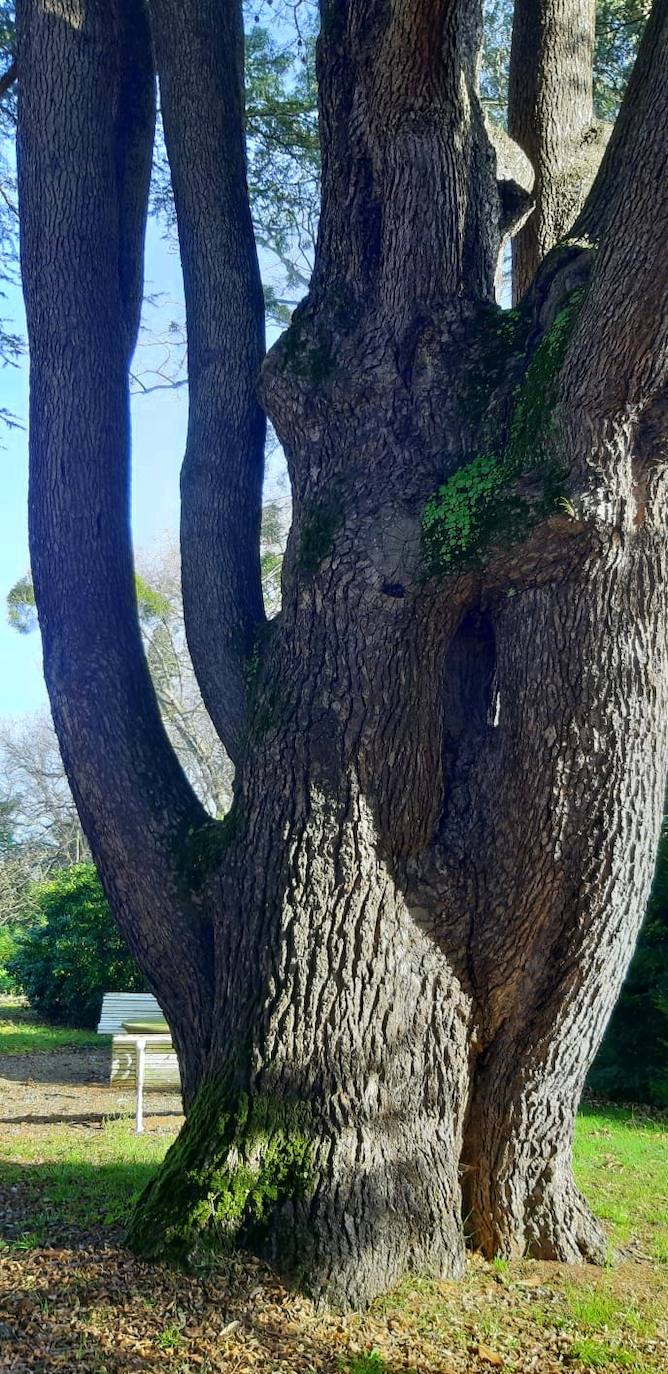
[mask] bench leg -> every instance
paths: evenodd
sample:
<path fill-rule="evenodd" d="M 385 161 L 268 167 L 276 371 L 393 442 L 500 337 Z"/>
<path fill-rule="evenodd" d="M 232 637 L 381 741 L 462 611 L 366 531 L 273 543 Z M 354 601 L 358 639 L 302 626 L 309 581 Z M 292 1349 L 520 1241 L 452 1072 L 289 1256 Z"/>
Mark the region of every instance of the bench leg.
<path fill-rule="evenodd" d="M 137 1040 L 136 1075 L 136 1134 L 143 1133 L 144 1129 L 143 1118 L 143 1099 L 145 1068 L 145 1059 L 146 1039 L 140 1036 Z"/>

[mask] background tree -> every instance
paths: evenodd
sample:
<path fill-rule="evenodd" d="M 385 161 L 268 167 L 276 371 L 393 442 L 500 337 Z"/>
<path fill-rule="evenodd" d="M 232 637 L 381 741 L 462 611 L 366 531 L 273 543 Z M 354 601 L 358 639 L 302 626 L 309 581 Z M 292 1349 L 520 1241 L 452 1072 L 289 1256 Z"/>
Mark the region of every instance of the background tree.
<path fill-rule="evenodd" d="M 128 0 L 22 0 L 18 13 L 20 196 L 23 276 L 31 352 L 31 558 L 53 717 L 81 820 L 120 928 L 167 1013 L 180 1055 L 187 1125 L 137 1211 L 130 1238 L 139 1251 L 190 1257 L 221 1233 L 260 1248 L 314 1291 L 346 1304 L 365 1302 L 409 1268 L 456 1275 L 464 1263 L 463 1209 L 473 1241 L 488 1253 L 600 1259 L 606 1240 L 571 1181 L 570 1150 L 576 1104 L 623 976 L 647 899 L 661 815 L 668 744 L 665 416 L 668 298 L 665 183 L 667 4 L 657 0 L 597 180 L 565 242 L 540 263 L 520 310 L 506 315 L 493 302 L 504 205 L 476 87 L 483 16 L 472 0 L 322 0 L 318 59 L 322 210 L 311 287 L 285 335 L 263 361 L 264 306 L 245 179 L 242 8 L 230 0 L 151 0 L 150 16 Z M 141 643 L 128 523 L 128 375 L 137 332 L 153 131 L 154 53 L 177 218 L 187 311 L 190 420 L 182 480 L 182 561 L 186 634 L 203 698 L 236 770 L 233 809 L 221 824 L 207 815 L 177 761 L 163 726 Z M 294 503 L 278 619 L 266 624 L 259 544 L 264 424 L 255 383 L 261 366 L 261 398 L 287 454 Z M 565 14 L 584 110 L 552 109 L 567 146 L 591 118 L 591 24 L 575 3 Z M 539 73 L 563 59 L 556 26 L 531 14 Z M 541 204 L 550 204 L 562 161 L 541 160 Z M 544 147 L 543 107 L 531 102 L 532 147 Z"/>
<path fill-rule="evenodd" d="M 204 707 L 187 649 L 181 593 L 179 552 L 169 541 L 151 556 L 141 555 L 135 581 L 138 613 L 145 653 L 164 725 L 182 766 L 200 800 L 213 817 L 222 817 L 231 805 L 233 769 Z M 80 861 L 88 852 L 60 756 L 57 738 L 49 717 L 37 714 L 0 725 L 0 769 L 14 820 L 17 847 L 30 858 L 32 878 L 45 877 L 51 869 Z M 261 578 L 263 599 L 268 617 L 276 614 L 280 603 L 280 574 L 288 514 L 285 501 L 277 498 L 264 505 L 261 526 Z M 30 634 L 38 628 L 33 579 L 27 574 L 7 593 L 8 620 L 20 634 Z"/>
<path fill-rule="evenodd" d="M 45 715 L 36 715 L 12 722 L 5 721 L 0 727 L 0 917 L 0 991 L 16 990 L 15 979 L 9 968 L 20 936 L 35 921 L 31 894 L 36 884 L 88 856 L 88 849 L 62 765 L 58 744 L 50 719 Z"/>
<path fill-rule="evenodd" d="M 51 722 L 46 714 L 35 713 L 30 716 L 0 725 L 0 764 L 5 805 L 11 808 L 13 831 L 13 852 L 21 852 L 23 862 L 34 878 L 40 876 L 46 878 L 53 869 L 80 862 L 89 853 L 62 765 L 58 743 Z"/>
<path fill-rule="evenodd" d="M 22 860 L 21 849 L 15 838 L 15 805 L 11 798 L 0 799 L 0 992 L 14 991 L 14 979 L 7 969 L 7 964 L 15 951 L 15 934 L 17 924 L 24 913 L 26 889 L 29 881 L 29 875 Z"/>
<path fill-rule="evenodd" d="M 594 109 L 598 118 L 604 120 L 614 120 L 618 112 L 633 64 L 639 42 L 650 8 L 648 0 L 599 0 L 596 9 L 594 68 Z"/>

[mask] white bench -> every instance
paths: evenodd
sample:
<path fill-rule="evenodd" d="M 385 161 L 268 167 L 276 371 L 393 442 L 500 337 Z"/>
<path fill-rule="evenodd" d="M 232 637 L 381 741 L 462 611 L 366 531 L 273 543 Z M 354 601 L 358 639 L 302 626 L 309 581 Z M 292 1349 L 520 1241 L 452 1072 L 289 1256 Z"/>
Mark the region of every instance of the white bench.
<path fill-rule="evenodd" d="M 166 1020 L 156 998 L 152 994 L 136 993 L 131 994 L 111 992 L 103 996 L 100 1018 L 97 1028 L 97 1034 L 114 1034 L 123 1030 L 123 1021 L 136 1020 Z"/>
<path fill-rule="evenodd" d="M 143 1091 L 180 1091 L 181 1085 L 178 1061 L 169 1032 L 129 1033 L 124 1028 L 124 1022 L 138 1022 L 165 1019 L 157 1000 L 151 994 L 131 994 L 109 993 L 104 996 L 97 1030 L 99 1034 L 112 1034 L 111 1083 L 136 1088 L 136 1129 L 139 1134 L 143 1129 Z"/>

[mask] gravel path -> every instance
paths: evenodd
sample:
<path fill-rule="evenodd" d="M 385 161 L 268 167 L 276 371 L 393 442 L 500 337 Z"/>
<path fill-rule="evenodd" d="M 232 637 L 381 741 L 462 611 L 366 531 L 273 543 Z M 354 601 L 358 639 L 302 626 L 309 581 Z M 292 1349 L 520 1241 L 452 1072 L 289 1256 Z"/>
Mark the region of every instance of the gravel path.
<path fill-rule="evenodd" d="M 104 1119 L 113 1116 L 135 1115 L 135 1096 L 133 1091 L 123 1091 L 109 1083 L 111 1048 L 105 1044 L 101 1048 L 52 1050 L 26 1055 L 3 1055 L 0 1061 L 0 1127 L 5 1136 L 30 1134 L 37 1139 L 41 1130 L 47 1131 L 58 1123 L 86 1126 L 100 1125 Z M 181 1116 L 181 1100 L 177 1093 L 148 1093 L 145 1098 L 146 1127 L 153 1130 L 161 1123 L 177 1127 Z"/>

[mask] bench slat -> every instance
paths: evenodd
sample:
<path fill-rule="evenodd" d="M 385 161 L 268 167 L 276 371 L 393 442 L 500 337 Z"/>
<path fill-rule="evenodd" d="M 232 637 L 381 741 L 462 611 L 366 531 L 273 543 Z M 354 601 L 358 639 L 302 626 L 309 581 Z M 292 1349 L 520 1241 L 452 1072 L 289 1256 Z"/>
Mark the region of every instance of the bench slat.
<path fill-rule="evenodd" d="M 177 1056 L 168 1038 L 165 1036 L 163 1044 L 147 1043 L 145 1057 L 145 1090 L 160 1091 L 180 1091 L 181 1083 Z M 136 1067 L 137 1051 L 136 1042 L 132 1037 L 120 1035 L 113 1037 L 112 1050 L 111 1083 L 134 1088 L 136 1084 Z"/>
<path fill-rule="evenodd" d="M 122 1029 L 123 1021 L 157 1018 L 164 1019 L 164 1015 L 156 998 L 150 994 L 142 994 L 106 993 L 103 998 L 100 1018 L 97 1029 L 98 1034 L 111 1034 Z"/>

